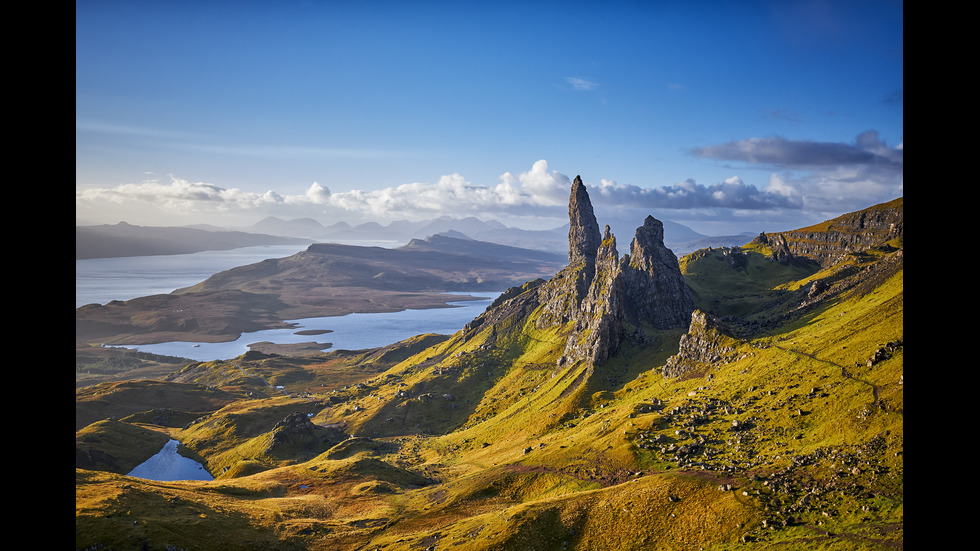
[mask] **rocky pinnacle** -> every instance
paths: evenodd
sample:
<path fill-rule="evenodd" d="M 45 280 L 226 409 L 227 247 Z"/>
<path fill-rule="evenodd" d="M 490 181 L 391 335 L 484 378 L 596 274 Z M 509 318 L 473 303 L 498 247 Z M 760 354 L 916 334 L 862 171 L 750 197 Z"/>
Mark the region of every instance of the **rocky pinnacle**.
<path fill-rule="evenodd" d="M 615 237 L 607 225 L 604 234 L 600 232 L 588 193 L 580 177 L 576 177 L 572 186 L 569 208 L 569 265 L 540 287 L 538 297 L 544 307 L 536 323 L 538 327 L 574 322 L 558 365 L 584 361 L 590 368 L 600 365 L 618 352 L 627 324 L 637 328 L 644 326 L 660 329 L 688 327 L 694 308 L 692 294 L 680 271 L 677 258 L 663 243 L 663 223 L 649 215 L 632 240 L 630 254 L 620 257 L 617 251 Z"/>
<path fill-rule="evenodd" d="M 598 248 L 602 242 L 600 231 L 587 190 L 580 177 L 576 176 L 572 185 L 568 210 L 570 223 L 569 236 L 569 265 L 573 266 L 580 263 L 594 264 Z"/>
<path fill-rule="evenodd" d="M 636 320 L 647 321 L 657 328 L 684 327 L 689 323 L 694 306 L 692 294 L 681 274 L 676 256 L 663 242 L 664 235 L 662 222 L 648 215 L 643 225 L 638 228 L 631 244 L 629 269 L 625 274 L 630 297 L 627 303 L 630 316 Z"/>

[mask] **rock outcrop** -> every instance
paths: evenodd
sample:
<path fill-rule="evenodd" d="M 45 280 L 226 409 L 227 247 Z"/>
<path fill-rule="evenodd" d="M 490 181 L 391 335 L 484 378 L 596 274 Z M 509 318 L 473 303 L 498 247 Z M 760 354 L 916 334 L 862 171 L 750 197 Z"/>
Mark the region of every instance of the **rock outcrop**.
<path fill-rule="evenodd" d="M 825 267 L 850 254 L 859 253 L 872 247 L 885 245 L 889 241 L 903 238 L 904 214 L 904 202 L 902 197 L 892 201 L 880 204 L 861 211 L 845 214 L 821 224 L 795 230 L 771 234 L 761 234 L 752 242 L 768 246 L 772 250 L 771 258 L 786 265 L 794 258 L 804 258 L 814 261 Z"/>
<path fill-rule="evenodd" d="M 347 438 L 346 434 L 334 428 L 326 428 L 313 424 L 305 413 L 294 412 L 276 424 L 271 432 L 269 441 L 264 453 L 272 455 L 306 453 L 307 457 L 312 457 L 328 449 Z"/>
<path fill-rule="evenodd" d="M 694 305 L 692 292 L 682 277 L 677 259 L 673 252 L 665 246 L 663 240 L 664 234 L 662 222 L 648 215 L 641 227 L 637 229 L 631 245 L 630 255 L 624 259 L 629 268 L 625 273 L 625 288 L 629 291 L 628 317 L 631 322 L 646 321 L 659 329 L 685 326 L 689 321 Z"/>
<path fill-rule="evenodd" d="M 702 374 L 710 365 L 734 360 L 735 353 L 734 340 L 720 321 L 698 309 L 691 313 L 689 331 L 681 337 L 678 353 L 670 357 L 663 368 L 663 374 L 668 377 L 679 377 L 690 373 L 697 374 Z"/>
<path fill-rule="evenodd" d="M 566 344 L 560 363 L 572 363 L 583 360 L 593 365 L 600 364 L 617 352 L 622 338 L 622 325 L 625 320 L 624 304 L 627 291 L 624 287 L 623 268 L 616 247 L 616 241 L 607 225 L 596 255 L 595 271 L 587 293 L 579 308 L 579 314 L 575 319 L 575 327 Z"/>
<path fill-rule="evenodd" d="M 559 365 L 584 361 L 592 365 L 599 365 L 617 352 L 624 337 L 624 324 L 640 325 L 647 324 L 659 329 L 687 326 L 694 308 L 692 294 L 681 274 L 676 256 L 663 244 L 663 223 L 649 215 L 637 231 L 628 254 L 620 258 L 615 239 L 607 225 L 601 237 L 587 190 L 580 177 L 576 177 L 572 187 L 569 205 L 569 265 L 542 287 L 537 299 L 545 306 L 537 323 L 542 326 L 575 322 Z"/>
<path fill-rule="evenodd" d="M 485 346 L 492 346 L 498 337 L 498 333 L 506 329 L 517 330 L 523 325 L 513 320 L 526 320 L 530 315 L 540 304 L 539 288 L 546 283 L 540 278 L 509 289 L 503 293 L 481 314 L 465 325 L 462 331 L 465 339 L 471 338 L 488 327 L 493 331 Z"/>

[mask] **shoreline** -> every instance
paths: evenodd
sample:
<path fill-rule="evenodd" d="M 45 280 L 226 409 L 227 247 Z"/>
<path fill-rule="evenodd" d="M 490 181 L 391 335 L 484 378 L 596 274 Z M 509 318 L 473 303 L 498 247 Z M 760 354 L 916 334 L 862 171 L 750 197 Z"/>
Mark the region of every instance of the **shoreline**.
<path fill-rule="evenodd" d="M 389 309 L 383 312 L 354 312 L 345 317 L 330 316 L 289 320 L 273 329 L 244 332 L 236 338 L 209 342 L 186 340 L 171 340 L 146 344 L 135 344 L 129 339 L 125 342 L 106 342 L 102 348 L 123 348 L 156 355 L 185 358 L 195 362 L 225 360 L 239 356 L 251 350 L 263 353 L 300 357 L 342 350 L 365 350 L 389 345 L 420 334 L 430 333 L 452 335 L 480 315 L 499 294 L 495 292 L 476 296 L 470 294 L 451 296 L 452 302 L 448 303 L 444 294 L 438 307 Z M 314 334 L 331 335 L 322 340 L 309 337 Z M 161 336 L 173 337 L 172 333 Z"/>
<path fill-rule="evenodd" d="M 334 304 L 288 306 L 273 314 L 265 308 L 261 313 L 250 307 L 239 308 L 234 314 L 233 318 L 255 320 L 229 333 L 231 321 L 221 322 L 228 314 L 215 314 L 209 319 L 207 314 L 223 306 L 220 300 L 202 313 L 205 318 L 190 316 L 190 323 L 205 327 L 189 331 L 143 327 L 149 323 L 156 325 L 186 325 L 187 317 L 168 321 L 167 315 L 176 312 L 193 312 L 200 305 L 196 304 L 183 308 L 170 305 L 170 309 L 159 308 L 161 319 L 148 322 L 144 321 L 145 311 L 140 305 L 143 299 L 153 300 L 172 295 L 159 295 L 101 306 L 76 308 L 76 346 L 141 346 L 177 342 L 190 342 L 204 344 L 216 344 L 234 342 L 245 334 L 261 331 L 295 328 L 304 319 L 341 317 L 353 314 L 375 314 L 394 313 L 410 310 L 424 310 L 461 307 L 454 302 L 481 301 L 488 297 L 475 295 L 500 292 L 467 291 L 456 294 L 451 291 L 440 292 L 394 293 L 385 292 L 357 296 L 346 301 L 328 299 Z M 304 335 L 323 334 L 322 330 L 299 330 L 303 331 L 322 331 L 317 333 L 296 333 Z M 235 306 L 224 304 L 229 310 Z M 209 322 L 216 328 L 208 329 Z M 179 295 L 187 298 L 193 295 Z"/>

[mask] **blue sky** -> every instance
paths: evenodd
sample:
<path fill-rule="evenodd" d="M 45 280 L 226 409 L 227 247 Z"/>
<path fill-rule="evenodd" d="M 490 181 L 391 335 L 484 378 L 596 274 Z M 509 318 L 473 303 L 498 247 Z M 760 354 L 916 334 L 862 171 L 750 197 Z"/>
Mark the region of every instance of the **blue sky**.
<path fill-rule="evenodd" d="M 144 2 L 76 1 L 76 223 L 190 224 L 247 225 L 271 215 L 287 219 L 313 216 L 322 223 L 474 216 L 523 227 L 553 227 L 566 222 L 569 179 L 582 175 L 600 218 L 635 211 L 678 222 L 710 235 L 792 229 L 903 195 L 903 5 L 893 1 L 514 2 L 360 1 Z"/>

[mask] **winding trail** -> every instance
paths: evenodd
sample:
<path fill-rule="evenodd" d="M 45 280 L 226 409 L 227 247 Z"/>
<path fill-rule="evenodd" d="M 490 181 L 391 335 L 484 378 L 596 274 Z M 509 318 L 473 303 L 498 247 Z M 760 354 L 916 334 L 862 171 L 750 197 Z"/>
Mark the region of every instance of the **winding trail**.
<path fill-rule="evenodd" d="M 873 383 L 855 377 L 849 373 L 846 367 L 831 361 L 816 357 L 815 355 L 794 349 L 782 347 L 778 345 L 772 345 L 776 348 L 783 351 L 803 356 L 815 361 L 828 364 L 840 368 L 842 377 L 852 380 L 859 383 L 865 384 L 871 387 L 873 399 L 872 404 L 879 404 L 878 386 Z"/>

